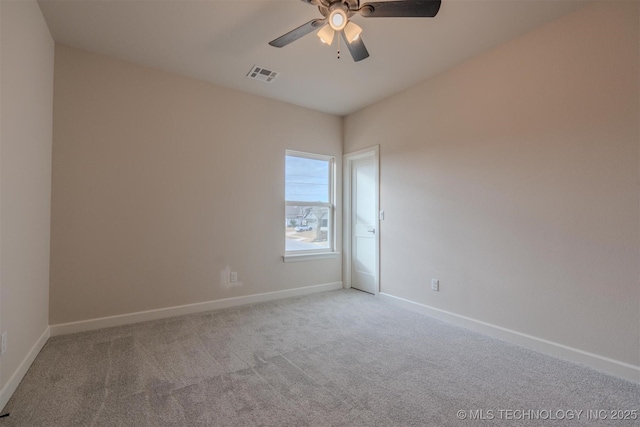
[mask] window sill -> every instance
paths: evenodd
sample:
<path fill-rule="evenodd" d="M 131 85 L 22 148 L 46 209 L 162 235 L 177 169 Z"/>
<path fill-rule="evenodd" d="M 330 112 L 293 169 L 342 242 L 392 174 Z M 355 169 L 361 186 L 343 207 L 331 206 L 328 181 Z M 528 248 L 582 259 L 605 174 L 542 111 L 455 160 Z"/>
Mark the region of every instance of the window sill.
<path fill-rule="evenodd" d="M 283 255 L 283 262 L 294 262 L 316 260 L 321 259 L 325 259 L 336 258 L 340 256 L 340 252 L 324 252 L 320 253 L 315 253 L 297 254 Z"/>

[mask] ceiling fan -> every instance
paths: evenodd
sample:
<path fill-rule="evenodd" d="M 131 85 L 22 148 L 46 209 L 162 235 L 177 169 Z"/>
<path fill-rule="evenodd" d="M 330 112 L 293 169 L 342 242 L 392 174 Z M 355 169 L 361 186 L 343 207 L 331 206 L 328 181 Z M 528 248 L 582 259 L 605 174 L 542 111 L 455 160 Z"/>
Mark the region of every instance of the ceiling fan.
<path fill-rule="evenodd" d="M 441 0 L 406 0 L 371 2 L 360 5 L 358 0 L 301 0 L 311 5 L 317 6 L 323 17 L 322 19 L 314 19 L 270 42 L 271 46 L 281 48 L 293 42 L 311 32 L 319 29 L 317 35 L 324 44 L 332 45 L 336 32 L 342 37 L 351 55 L 356 62 L 368 58 L 369 54 L 360 36 L 363 29 L 349 20 L 357 13 L 366 18 L 389 17 L 435 17 L 440 8 Z"/>

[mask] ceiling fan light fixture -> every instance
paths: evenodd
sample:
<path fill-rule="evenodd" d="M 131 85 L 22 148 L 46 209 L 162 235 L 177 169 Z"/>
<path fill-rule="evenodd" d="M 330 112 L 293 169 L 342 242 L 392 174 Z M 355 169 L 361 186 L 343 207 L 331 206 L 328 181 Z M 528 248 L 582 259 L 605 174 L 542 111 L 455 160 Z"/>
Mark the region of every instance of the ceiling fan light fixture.
<path fill-rule="evenodd" d="M 317 35 L 320 39 L 322 43 L 329 45 L 331 45 L 333 41 L 335 34 L 335 32 L 330 25 L 326 25 L 318 31 Z"/>
<path fill-rule="evenodd" d="M 343 38 L 351 56 L 356 63 L 369 57 L 369 53 L 365 46 L 361 36 L 362 29 L 354 23 L 350 22 L 350 18 L 357 14 L 365 18 L 421 17 L 425 18 L 434 17 L 438 14 L 442 0 L 374 0 L 369 3 L 361 4 L 361 0 L 302 0 L 307 3 L 317 7 L 323 18 L 315 18 L 268 43 L 269 45 L 280 48 L 289 44 L 312 32 L 316 31 L 321 41 L 326 44 L 332 44 L 336 31 Z M 339 55 L 340 40 L 338 37 L 338 59 Z"/>
<path fill-rule="evenodd" d="M 348 22 L 344 30 L 346 38 L 349 43 L 353 43 L 355 41 L 359 38 L 362 31 L 362 28 L 360 27 L 356 24 L 352 22 Z"/>
<path fill-rule="evenodd" d="M 346 12 L 341 8 L 333 9 L 329 15 L 329 24 L 334 31 L 340 31 L 345 28 L 348 22 L 348 18 Z"/>

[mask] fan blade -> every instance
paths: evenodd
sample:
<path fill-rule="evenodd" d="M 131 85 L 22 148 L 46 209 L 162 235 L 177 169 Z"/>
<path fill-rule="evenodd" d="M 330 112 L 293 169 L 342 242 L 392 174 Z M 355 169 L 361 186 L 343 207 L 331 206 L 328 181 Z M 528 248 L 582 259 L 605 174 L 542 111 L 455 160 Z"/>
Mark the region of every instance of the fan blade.
<path fill-rule="evenodd" d="M 362 40 L 360 37 L 356 40 L 351 43 L 348 42 L 344 31 L 340 31 L 343 39 L 349 51 L 355 62 L 358 62 L 369 57 L 369 54 Z"/>
<path fill-rule="evenodd" d="M 326 21 L 326 19 L 314 19 L 274 40 L 268 43 L 269 45 L 280 48 L 285 46 L 293 42 L 311 32 L 321 27 Z"/>
<path fill-rule="evenodd" d="M 441 5 L 441 0 L 406 0 L 404 1 L 387 1 L 367 3 L 363 4 L 359 10 L 360 14 L 364 17 L 435 17 L 439 10 Z"/>

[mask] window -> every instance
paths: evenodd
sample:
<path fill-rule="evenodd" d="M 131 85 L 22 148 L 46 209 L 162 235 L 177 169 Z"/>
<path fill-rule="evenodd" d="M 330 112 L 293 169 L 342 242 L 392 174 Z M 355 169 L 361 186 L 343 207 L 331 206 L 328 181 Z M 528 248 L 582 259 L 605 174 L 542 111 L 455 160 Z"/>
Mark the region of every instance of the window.
<path fill-rule="evenodd" d="M 286 150 L 285 162 L 285 245 L 286 255 L 298 255 L 333 252 L 334 248 L 334 194 L 333 187 L 334 165 L 334 158 L 327 156 L 297 152 Z"/>

